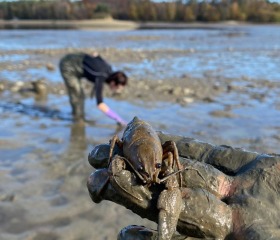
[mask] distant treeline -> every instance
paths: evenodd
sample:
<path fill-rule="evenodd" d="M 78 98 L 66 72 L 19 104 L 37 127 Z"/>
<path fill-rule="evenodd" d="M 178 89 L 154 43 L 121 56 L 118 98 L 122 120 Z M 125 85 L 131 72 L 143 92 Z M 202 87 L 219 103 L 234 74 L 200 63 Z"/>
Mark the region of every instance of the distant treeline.
<path fill-rule="evenodd" d="M 154 2 L 150 0 L 83 0 L 79 1 L 61 0 L 56 0 L 52 1 L 48 0 L 21 0 L 13 2 L 0 2 L 0 19 L 10 20 L 11 19 L 54 19 L 77 20 L 86 19 L 103 18 L 107 16 L 111 16 L 116 19 L 143 21 L 173 21 L 181 22 L 204 21 L 221 21 L 230 20 L 260 22 L 280 22 L 280 4 L 262 0 L 211 0 L 213 1 L 182 0 L 163 2 Z"/>

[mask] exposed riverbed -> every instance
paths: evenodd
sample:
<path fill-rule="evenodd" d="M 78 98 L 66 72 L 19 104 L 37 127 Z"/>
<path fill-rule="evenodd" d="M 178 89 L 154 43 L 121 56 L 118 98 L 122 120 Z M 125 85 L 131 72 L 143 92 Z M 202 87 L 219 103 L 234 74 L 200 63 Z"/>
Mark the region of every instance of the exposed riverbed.
<path fill-rule="evenodd" d="M 152 124 L 155 129 L 196 138 L 216 144 L 226 144 L 254 151 L 279 154 L 280 108 L 280 26 L 232 26 L 208 30 L 150 30 L 110 31 L 80 30 L 0 30 L 0 121 L 0 182 L 0 239 L 93 239 L 113 239 L 121 228 L 130 224 L 137 224 L 156 227 L 155 225 L 112 203 L 93 204 L 88 195 L 86 187 L 86 180 L 92 169 L 87 161 L 88 152 L 97 144 L 108 142 L 113 135 L 121 133 L 113 121 L 107 118 L 95 108 L 95 100 L 88 98 L 86 102 L 86 116 L 92 123 L 82 127 L 72 124 L 69 103 L 58 67 L 59 59 L 66 53 L 79 51 L 98 52 L 113 65 L 114 69 L 123 69 L 130 78 L 129 86 L 122 95 L 113 96 L 105 89 L 105 102 L 128 121 L 136 115 Z M 36 95 L 32 90 L 32 81 L 43 81 L 49 94 L 45 97 Z M 86 84 L 89 93 L 90 86 Z"/>

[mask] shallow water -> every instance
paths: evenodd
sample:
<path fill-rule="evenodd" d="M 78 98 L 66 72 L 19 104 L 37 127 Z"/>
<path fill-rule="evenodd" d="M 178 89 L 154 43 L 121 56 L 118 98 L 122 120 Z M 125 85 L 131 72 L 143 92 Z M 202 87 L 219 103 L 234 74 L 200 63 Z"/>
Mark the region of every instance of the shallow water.
<path fill-rule="evenodd" d="M 24 61 L 52 62 L 56 67 L 59 60 L 54 56 L 46 54 L 49 58 L 42 60 L 40 54 L 28 50 L 77 48 L 94 47 L 98 50 L 110 49 L 129 50 L 135 55 L 144 53 L 144 57 L 137 60 L 126 58 L 113 61 L 114 68 L 125 70 L 131 78 L 137 79 L 148 78 L 153 80 L 184 76 L 204 78 L 213 77 L 220 81 L 226 78 L 233 78 L 233 83 L 240 91 L 230 91 L 214 97 L 210 102 L 196 102 L 186 105 L 175 104 L 170 102 L 147 102 L 143 100 L 127 101 L 108 98 L 104 100 L 125 119 L 130 120 L 136 115 L 152 124 L 155 129 L 196 138 L 216 144 L 227 144 L 237 147 L 242 147 L 254 151 L 279 153 L 280 109 L 279 90 L 280 76 L 280 26 L 243 26 L 212 30 L 157 30 L 123 31 L 37 30 L 0 30 L 0 66 L 8 63 L 20 68 L 11 69 L 2 66 L 0 73 L 0 78 L 11 82 L 35 80 L 42 77 L 53 83 L 63 82 L 58 70 L 48 71 L 44 66 L 21 68 Z M 93 235 L 98 239 L 112 239 L 121 228 L 129 224 L 152 224 L 136 217 L 124 209 L 109 203 L 97 205 L 91 203 L 85 184 L 88 175 L 93 170 L 87 162 L 87 155 L 94 145 L 107 142 L 115 134 L 122 134 L 113 121 L 103 116 L 95 107 L 93 100 L 87 98 L 86 105 L 87 119 L 96 121 L 82 128 L 71 123 L 70 107 L 67 96 L 49 95 L 45 101 L 38 101 L 30 97 L 4 91 L 1 95 L 0 112 L 0 182 L 0 211 L 0 239 L 82 239 L 90 239 Z M 230 113 L 230 116 L 215 114 L 220 111 Z"/>
<path fill-rule="evenodd" d="M 280 47 L 280 26 L 267 26 L 255 26 L 231 27 L 222 29 L 210 30 L 161 30 L 103 31 L 53 30 L 2 30 L 0 33 L 1 40 L 0 45 L 0 50 L 4 51 L 32 49 L 53 49 L 86 47 L 105 48 L 128 49 L 141 52 L 141 50 L 170 50 L 182 51 L 183 54 L 163 55 L 161 57 L 150 60 L 146 59 L 136 65 L 134 63 L 126 62 L 114 63 L 114 67 L 119 68 L 126 68 L 129 74 L 139 76 L 143 71 L 154 78 L 167 77 L 186 75 L 202 77 L 206 74 L 217 77 L 240 77 L 244 76 L 255 79 L 259 78 L 279 81 L 279 77 L 280 73 L 279 69 L 280 61 L 279 53 Z M 15 61 L 28 57 L 24 55 L 15 54 L 8 57 L 0 57 L 0 61 Z M 60 81 L 59 76 L 55 75 L 48 78 L 54 81 Z M 39 74 L 35 71 L 29 70 L 31 75 Z M 3 74 L 10 75 L 9 71 Z M 44 77 L 47 74 L 41 73 Z"/>

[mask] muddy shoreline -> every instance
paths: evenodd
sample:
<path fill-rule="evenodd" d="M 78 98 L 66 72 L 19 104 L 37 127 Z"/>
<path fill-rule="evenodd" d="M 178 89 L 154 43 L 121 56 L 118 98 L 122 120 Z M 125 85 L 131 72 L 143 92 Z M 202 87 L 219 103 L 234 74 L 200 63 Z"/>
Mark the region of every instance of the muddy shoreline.
<path fill-rule="evenodd" d="M 18 19 L 14 20 L 0 20 L 0 29 L 113 29 L 117 30 L 124 29 L 128 30 L 131 29 L 220 29 L 235 26 L 253 25 L 253 23 L 246 22 L 228 21 L 213 23 L 193 22 L 195 23 L 183 23 L 161 22 L 138 22 L 121 20 L 117 20 L 110 18 L 106 19 L 82 20 L 77 21 L 71 20 L 22 20 Z"/>

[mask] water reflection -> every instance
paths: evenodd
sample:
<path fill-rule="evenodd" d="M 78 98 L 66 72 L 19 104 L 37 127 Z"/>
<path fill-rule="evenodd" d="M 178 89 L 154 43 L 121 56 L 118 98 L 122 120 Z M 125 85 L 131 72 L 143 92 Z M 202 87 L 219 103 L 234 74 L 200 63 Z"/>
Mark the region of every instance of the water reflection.
<path fill-rule="evenodd" d="M 82 150 L 86 150 L 87 148 L 86 133 L 85 129 L 85 125 L 80 123 L 73 123 L 70 128 L 71 131 L 69 145 L 69 151 L 78 149 Z"/>

